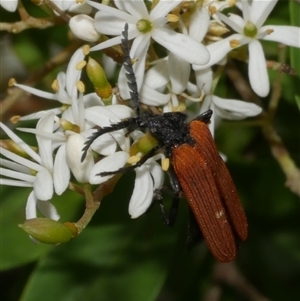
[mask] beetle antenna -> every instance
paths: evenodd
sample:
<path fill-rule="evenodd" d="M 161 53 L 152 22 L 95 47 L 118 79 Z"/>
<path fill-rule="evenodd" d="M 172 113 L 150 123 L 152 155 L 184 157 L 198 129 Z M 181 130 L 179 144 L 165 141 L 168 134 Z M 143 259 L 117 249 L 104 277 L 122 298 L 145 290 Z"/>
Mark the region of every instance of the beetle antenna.
<path fill-rule="evenodd" d="M 139 96 L 138 89 L 134 72 L 131 60 L 130 53 L 128 35 L 128 25 L 126 22 L 123 33 L 122 34 L 124 38 L 125 39 L 121 39 L 121 47 L 123 51 L 124 55 L 124 63 L 123 63 L 125 71 L 125 75 L 127 79 L 127 83 L 129 88 L 130 96 L 133 102 L 135 111 L 138 117 L 140 115 L 139 102 Z"/>

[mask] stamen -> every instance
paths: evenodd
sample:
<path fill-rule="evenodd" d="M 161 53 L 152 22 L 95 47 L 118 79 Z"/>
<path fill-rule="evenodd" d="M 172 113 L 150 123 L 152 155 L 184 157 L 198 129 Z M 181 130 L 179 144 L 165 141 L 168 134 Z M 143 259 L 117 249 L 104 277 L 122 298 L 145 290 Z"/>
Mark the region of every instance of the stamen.
<path fill-rule="evenodd" d="M 179 18 L 177 15 L 173 14 L 168 14 L 167 17 L 168 22 L 172 22 L 173 23 L 178 22 Z"/>
<path fill-rule="evenodd" d="M 170 165 L 170 160 L 169 158 L 165 158 L 161 160 L 161 162 L 162 170 L 167 171 L 169 169 Z"/>
<path fill-rule="evenodd" d="M 12 87 L 17 83 L 15 79 L 14 78 L 10 78 L 9 83 L 8 81 L 8 86 L 11 87 Z"/>
<path fill-rule="evenodd" d="M 90 46 L 88 45 L 84 45 L 82 48 L 84 55 L 88 55 L 90 52 Z"/>
<path fill-rule="evenodd" d="M 17 124 L 19 121 L 21 117 L 20 115 L 16 115 L 12 117 L 11 116 L 10 120 L 13 124 Z"/>
<path fill-rule="evenodd" d="M 211 15 L 215 14 L 217 12 L 217 8 L 214 6 L 209 6 L 209 8 L 208 9 Z"/>
<path fill-rule="evenodd" d="M 76 70 L 80 71 L 81 70 L 86 66 L 87 62 L 85 60 L 81 60 L 83 61 L 78 62 L 75 67 L 76 69 Z"/>
<path fill-rule="evenodd" d="M 51 87 L 54 91 L 54 92 L 58 92 L 59 90 L 59 84 L 57 79 L 55 79 L 52 84 Z"/>
<path fill-rule="evenodd" d="M 140 156 L 134 155 L 136 156 L 131 156 L 127 161 L 128 164 L 132 164 L 131 165 L 136 163 L 140 161 L 141 157 L 140 159 Z"/>
<path fill-rule="evenodd" d="M 85 86 L 83 82 L 81 81 L 77 81 L 76 86 L 79 91 L 79 92 L 84 93 L 85 91 Z"/>
<path fill-rule="evenodd" d="M 230 47 L 233 48 L 239 47 L 240 45 L 240 41 L 236 39 L 232 39 L 234 40 L 230 40 L 229 44 L 230 42 Z"/>

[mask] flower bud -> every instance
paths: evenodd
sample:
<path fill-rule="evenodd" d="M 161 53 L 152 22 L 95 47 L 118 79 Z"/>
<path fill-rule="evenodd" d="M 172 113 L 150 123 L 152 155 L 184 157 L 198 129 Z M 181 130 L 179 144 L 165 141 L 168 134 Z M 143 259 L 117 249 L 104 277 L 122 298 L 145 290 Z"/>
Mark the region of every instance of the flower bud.
<path fill-rule="evenodd" d="M 78 38 L 89 42 L 95 42 L 99 39 L 100 35 L 96 30 L 94 26 L 94 19 L 84 14 L 80 14 L 71 18 L 69 22 L 69 26 L 74 35 Z"/>
<path fill-rule="evenodd" d="M 20 145 L 16 143 L 12 140 L 8 139 L 3 139 L 5 140 L 0 140 L 0 147 L 4 148 L 15 154 L 16 154 L 24 158 L 28 158 L 27 159 L 31 158 L 28 154 L 28 153 L 23 150 L 20 146 Z M 32 147 L 34 146 L 30 147 L 36 152 L 38 151 L 37 147 Z"/>
<path fill-rule="evenodd" d="M 111 104 L 112 94 L 112 88 L 110 84 L 107 79 L 106 75 L 103 69 L 99 63 L 90 57 L 89 56 L 88 62 L 86 68 L 87 74 L 95 89 L 95 91 L 99 97 L 101 97 L 102 101 L 107 105 Z"/>
<path fill-rule="evenodd" d="M 27 219 L 24 223 L 19 225 L 19 227 L 32 237 L 38 241 L 42 243 L 49 244 L 55 244 L 55 245 L 67 242 L 74 236 L 75 236 L 72 230 L 66 225 L 54 220 L 46 218 L 35 218 L 31 219 Z"/>
<path fill-rule="evenodd" d="M 11 0 L 9 1 L 1 1 L 1 6 L 6 10 L 10 12 L 15 12 L 17 8 L 18 4 L 18 0 Z"/>

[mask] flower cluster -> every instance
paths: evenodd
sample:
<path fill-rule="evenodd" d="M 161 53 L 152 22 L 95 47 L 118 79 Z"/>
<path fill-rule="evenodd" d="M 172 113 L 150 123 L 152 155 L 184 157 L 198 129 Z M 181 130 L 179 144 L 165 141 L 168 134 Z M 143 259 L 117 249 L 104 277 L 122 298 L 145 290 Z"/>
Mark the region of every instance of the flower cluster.
<path fill-rule="evenodd" d="M 37 120 L 36 128 L 18 128 L 18 130 L 36 135 L 37 149 L 29 146 L 4 124 L 0 123 L 0 127 L 10 139 L 1 141 L 1 185 L 33 187 L 27 201 L 26 218 L 30 219 L 38 216 L 37 209 L 45 216 L 55 220 L 59 219 L 59 215 L 51 201 L 54 194 L 62 195 L 73 180 L 80 184 L 100 185 L 113 176 L 99 176 L 100 172 L 116 170 L 128 164 L 134 164 L 145 154 L 143 141 L 146 134 L 136 129 L 129 133 L 123 129 L 102 135 L 92 145 L 83 161 L 81 159 L 84 143 L 96 128 L 103 128 L 134 116 L 134 110 L 124 104 L 130 95 L 124 67 L 120 69 L 118 76 L 118 93 L 114 93 L 99 65 L 87 58 L 98 52 L 120 44 L 125 24 L 128 24 L 128 37 L 132 41 L 130 53 L 140 95 L 140 102 L 148 109 L 154 109 L 158 112 L 171 112 L 184 110 L 193 117 L 209 109 L 215 111 L 209 128 L 213 134 L 217 122 L 221 119 L 237 120 L 255 116 L 261 113 L 262 109 L 255 104 L 235 99 L 224 99 L 214 94 L 218 79 L 214 70 L 224 67 L 230 54 L 243 45 L 248 45 L 249 52 L 248 67 L 250 85 L 258 95 L 264 97 L 269 93 L 270 86 L 264 53 L 259 40 L 266 40 L 278 42 L 299 48 L 300 29 L 295 27 L 263 25 L 277 2 L 276 0 L 254 1 L 242 0 L 209 0 L 185 2 L 180 0 L 147 1 L 147 5 L 143 0 L 121 1 L 115 0 L 113 6 L 90 1 L 53 1 L 62 10 L 75 14 L 69 21 L 70 28 L 75 36 L 94 45 L 84 46 L 75 52 L 70 61 L 66 72 L 59 73 L 53 85 L 54 93 L 49 93 L 11 81 L 10 84 L 20 88 L 38 96 L 58 103 L 57 108 L 42 111 L 18 118 L 18 121 Z M 152 202 L 154 191 L 162 187 L 164 180 L 164 171 L 162 167 L 165 157 L 163 152 L 159 152 L 135 170 L 135 185 L 129 205 L 129 213 L 134 219 L 146 211 Z M 85 69 L 95 88 L 95 92 L 85 94 L 85 85 L 81 80 L 81 73 Z M 109 57 L 103 55 L 103 62 L 107 74 L 117 70 Z M 9 11 L 15 11 L 18 1 L 4 1 L 0 4 Z M 228 15 L 223 12 L 225 8 L 236 12 Z M 236 32 L 223 38 L 224 33 Z"/>

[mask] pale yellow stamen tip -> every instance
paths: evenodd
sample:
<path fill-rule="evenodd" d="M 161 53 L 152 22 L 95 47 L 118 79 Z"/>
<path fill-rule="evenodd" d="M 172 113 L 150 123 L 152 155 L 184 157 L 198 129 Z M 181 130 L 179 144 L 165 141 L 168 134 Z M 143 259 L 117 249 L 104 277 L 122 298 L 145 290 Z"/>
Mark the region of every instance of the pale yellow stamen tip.
<path fill-rule="evenodd" d="M 275 31 L 272 29 L 267 29 L 266 32 L 269 36 L 271 34 Z"/>
<path fill-rule="evenodd" d="M 138 156 L 134 156 L 130 157 L 127 161 L 128 164 L 134 164 L 140 161 L 141 158 Z"/>
<path fill-rule="evenodd" d="M 76 0 L 77 5 L 78 4 L 80 4 L 84 3 L 84 0 Z"/>
<path fill-rule="evenodd" d="M 81 81 L 77 81 L 76 86 L 79 91 L 79 92 L 84 93 L 85 91 L 85 86 L 83 82 Z"/>
<path fill-rule="evenodd" d="M 229 1 L 229 6 L 232 7 L 236 4 L 237 1 L 235 0 L 229 0 L 228 3 Z"/>
<path fill-rule="evenodd" d="M 10 78 L 9 83 L 8 81 L 8 86 L 11 87 L 15 85 L 17 83 L 15 79 L 14 78 Z"/>
<path fill-rule="evenodd" d="M 78 70 L 79 71 L 83 69 L 86 65 L 87 64 L 85 60 L 81 60 L 83 61 L 78 62 L 75 67 L 77 71 Z"/>
<path fill-rule="evenodd" d="M 233 39 L 234 40 L 230 40 L 230 46 L 231 48 L 235 48 L 240 46 L 240 44 L 239 40 Z"/>
<path fill-rule="evenodd" d="M 55 79 L 52 84 L 51 87 L 54 91 L 54 92 L 58 92 L 59 90 L 59 84 L 57 79 Z"/>
<path fill-rule="evenodd" d="M 173 14 L 168 14 L 167 17 L 168 22 L 174 22 L 172 23 L 177 22 L 178 22 L 179 18 L 177 15 Z"/>
<path fill-rule="evenodd" d="M 88 55 L 90 52 L 90 46 L 88 45 L 84 45 L 82 49 L 84 54 L 84 55 Z"/>
<path fill-rule="evenodd" d="M 17 124 L 19 121 L 21 117 L 20 115 L 16 115 L 12 117 L 11 116 L 10 120 L 13 124 Z"/>
<path fill-rule="evenodd" d="M 165 158 L 161 160 L 161 165 L 163 170 L 166 171 L 169 169 L 170 165 L 170 160 L 169 158 Z"/>
<path fill-rule="evenodd" d="M 209 8 L 208 8 L 211 15 L 215 14 L 217 11 L 217 10 L 215 6 L 209 6 Z"/>

